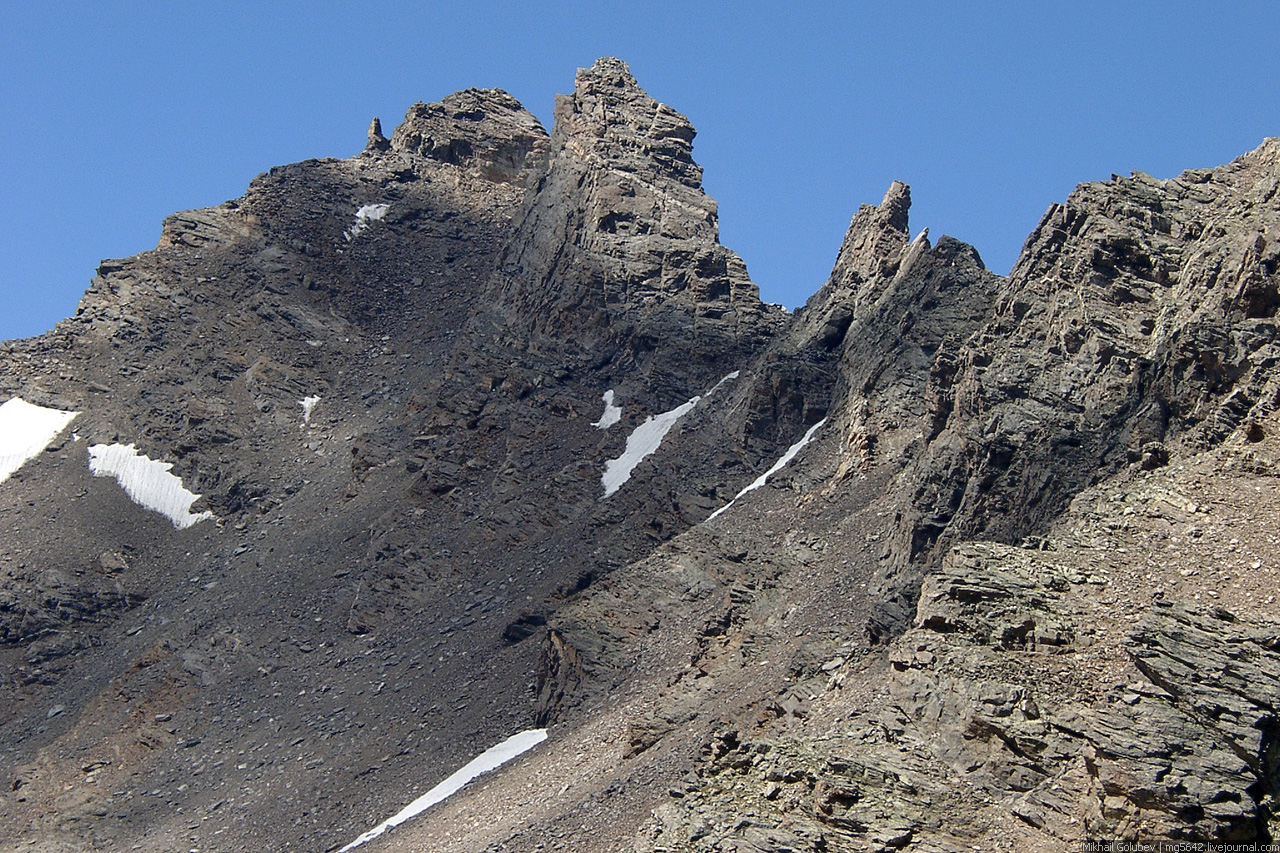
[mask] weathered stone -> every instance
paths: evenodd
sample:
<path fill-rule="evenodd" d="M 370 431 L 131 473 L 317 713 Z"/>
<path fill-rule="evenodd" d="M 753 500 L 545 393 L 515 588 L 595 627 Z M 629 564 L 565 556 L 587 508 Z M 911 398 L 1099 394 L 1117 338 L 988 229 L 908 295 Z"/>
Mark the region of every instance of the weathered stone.
<path fill-rule="evenodd" d="M 1046 214 L 1009 277 L 993 275 L 970 245 L 909 230 L 910 190 L 900 182 L 854 215 L 828 282 L 795 317 L 761 302 L 740 258 L 718 242 L 716 203 L 704 193 L 689 120 L 646 94 L 618 59 L 581 70 L 550 135 L 506 92 L 471 89 L 412 109 L 388 140 L 376 119 L 358 156 L 272 168 L 234 202 L 167 218 L 156 250 L 101 265 L 76 315 L 48 335 L 0 346 L 0 391 L 78 413 L 75 425 L 0 487 L 0 775 L 15 780 L 0 807 L 0 845 L 65 849 L 336 849 L 402 804 L 402 796 L 515 731 L 551 724 L 551 740 L 518 773 L 494 772 L 380 843 L 413 849 L 538 850 L 654 850 L 1058 849 L 1087 837 L 1231 841 L 1275 838 L 1278 652 L 1272 530 L 1280 506 L 1277 350 L 1280 149 L 1274 139 L 1229 165 L 1161 181 L 1142 175 L 1083 186 Z M 199 493 L 215 519 L 179 532 L 86 468 L 81 443 L 133 442 Z M 684 413 L 623 487 L 605 497 L 601 473 L 649 416 Z M 606 390 L 619 421 L 599 417 Z"/>

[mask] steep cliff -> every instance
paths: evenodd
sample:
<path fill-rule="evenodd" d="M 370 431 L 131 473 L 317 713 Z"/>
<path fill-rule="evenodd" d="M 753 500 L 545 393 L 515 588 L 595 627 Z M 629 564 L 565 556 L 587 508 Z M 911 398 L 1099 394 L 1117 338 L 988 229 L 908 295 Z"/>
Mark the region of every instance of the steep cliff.
<path fill-rule="evenodd" d="M 684 116 L 647 95 L 619 60 L 605 60 L 578 72 L 574 94 L 557 99 L 550 165 L 524 204 L 472 332 L 483 346 L 507 343 L 564 371 L 596 370 L 619 376 L 625 373 L 661 391 L 674 372 L 684 394 L 692 374 L 700 385 L 717 380 L 725 357 L 746 358 L 786 322 L 782 310 L 762 303 L 740 257 L 719 244 L 716 202 L 702 191 L 702 170 L 690 156 L 695 130 Z"/>

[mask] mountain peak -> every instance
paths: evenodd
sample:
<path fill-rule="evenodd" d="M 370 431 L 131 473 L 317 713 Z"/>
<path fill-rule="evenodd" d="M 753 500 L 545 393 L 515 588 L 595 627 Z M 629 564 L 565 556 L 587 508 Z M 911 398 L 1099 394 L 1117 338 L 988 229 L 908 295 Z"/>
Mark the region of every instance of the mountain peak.
<path fill-rule="evenodd" d="M 910 189 L 899 181 L 853 216 L 829 280 L 795 316 L 762 303 L 741 259 L 718 241 L 715 202 L 702 189 L 689 120 L 644 92 L 623 61 L 601 58 L 559 99 L 553 136 L 506 91 L 471 88 L 411 109 L 389 140 L 375 118 L 362 153 L 271 168 L 233 202 L 170 216 L 156 250 L 101 265 L 76 317 L 44 336 L 0 345 L 0 849 L 339 850 L 429 779 L 454 797 L 377 843 L 379 850 L 787 850 L 1057 848 L 1085 837 L 1273 839 L 1280 668 L 1273 531 L 1280 504 L 1280 142 L 1271 140 L 1225 167 L 1084 184 L 1045 215 L 1009 276 L 992 274 L 969 245 L 909 231 Z M 486 763 L 510 746 L 545 741 L 512 772 Z M 480 765 L 494 767 L 481 785 L 452 786 Z"/>
<path fill-rule="evenodd" d="M 677 396 L 692 394 L 717 377 L 723 352 L 749 353 L 759 347 L 779 320 L 782 312 L 764 307 L 740 257 L 719 244 L 716 202 L 701 188 L 702 169 L 692 160 L 693 127 L 686 117 L 644 92 L 621 60 L 606 58 L 578 72 L 574 93 L 558 96 L 548 165 L 512 226 L 512 237 L 490 288 L 491 316 L 481 324 L 527 352 L 537 351 L 569 364 L 653 369 L 681 374 Z M 677 364 L 655 365 L 653 351 L 657 341 L 682 339 L 696 356 Z"/>
<path fill-rule="evenodd" d="M 618 161 L 623 169 L 639 168 L 650 170 L 656 165 L 660 173 L 693 188 L 701 188 L 702 171 L 692 158 L 692 141 L 697 133 L 687 117 L 652 97 L 640 87 L 625 62 L 605 56 L 589 68 L 577 71 L 574 94 L 556 97 L 554 143 L 584 157 L 596 157 Z"/>
<path fill-rule="evenodd" d="M 392 135 L 390 149 L 470 169 L 495 182 L 521 183 L 540 168 L 541 157 L 529 158 L 530 154 L 544 151 L 547 134 L 539 121 L 515 98 L 503 90 L 469 88 L 448 96 L 436 103 L 417 103 L 409 109 L 403 122 Z"/>
<path fill-rule="evenodd" d="M 586 86 L 596 84 L 618 88 L 626 88 L 641 91 L 639 85 L 630 70 L 628 63 L 616 57 L 605 56 L 599 58 L 591 67 L 578 69 L 575 78 L 576 89 L 581 90 Z"/>

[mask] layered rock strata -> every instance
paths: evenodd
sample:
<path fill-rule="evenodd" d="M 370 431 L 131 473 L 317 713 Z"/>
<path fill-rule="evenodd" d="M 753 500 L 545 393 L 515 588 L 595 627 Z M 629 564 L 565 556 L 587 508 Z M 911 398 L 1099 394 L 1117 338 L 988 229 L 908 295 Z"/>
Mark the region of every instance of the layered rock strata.
<path fill-rule="evenodd" d="M 46 336 L 2 345 L 0 393 L 80 415 L 0 486 L 0 846 L 39 850 L 338 849 L 513 731 L 549 725 L 549 739 L 366 850 L 1052 850 L 1087 837 L 1267 842 L 1275 833 L 1276 579 L 1276 332 L 1279 148 L 1273 139 L 1229 165 L 1160 181 L 1141 174 L 1083 186 L 1043 217 L 1009 277 L 994 276 L 968 244 L 909 231 L 910 190 L 900 182 L 854 215 L 829 280 L 794 317 L 761 302 L 740 258 L 718 242 L 715 202 L 703 192 L 688 119 L 646 95 L 618 59 L 580 71 L 551 133 L 503 91 L 469 90 L 412 109 L 388 139 L 375 119 L 357 156 L 277 167 L 233 202 L 168 218 L 156 250 L 101 266 L 76 315 Z M 89 470 L 88 446 L 132 445 L 199 495 L 180 530 Z"/>

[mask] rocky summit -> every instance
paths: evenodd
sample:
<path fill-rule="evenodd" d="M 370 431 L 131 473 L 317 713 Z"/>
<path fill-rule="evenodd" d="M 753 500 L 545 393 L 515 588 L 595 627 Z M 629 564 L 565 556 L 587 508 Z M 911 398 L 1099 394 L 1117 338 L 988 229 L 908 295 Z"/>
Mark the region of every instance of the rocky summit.
<path fill-rule="evenodd" d="M 155 250 L 101 264 L 75 315 L 45 335 L 0 346 L 0 849 L 32 851 L 747 851 L 1057 850 L 1086 839 L 1271 842 L 1280 834 L 1280 532 L 1280 140 L 1268 140 L 1230 164 L 1161 180 L 1140 173 L 1085 185 L 1046 211 L 1007 278 L 988 272 L 973 246 L 909 230 L 910 190 L 901 182 L 855 213 L 828 280 L 795 314 L 762 302 L 741 258 L 718 241 L 716 202 L 703 191 L 690 120 L 644 93 L 621 60 L 600 59 L 557 101 L 551 134 L 505 91 L 470 89 L 411 109 L 388 139 L 376 118 L 356 156 L 271 168 L 236 201 L 168 217 Z"/>

